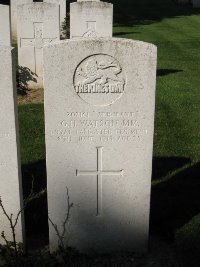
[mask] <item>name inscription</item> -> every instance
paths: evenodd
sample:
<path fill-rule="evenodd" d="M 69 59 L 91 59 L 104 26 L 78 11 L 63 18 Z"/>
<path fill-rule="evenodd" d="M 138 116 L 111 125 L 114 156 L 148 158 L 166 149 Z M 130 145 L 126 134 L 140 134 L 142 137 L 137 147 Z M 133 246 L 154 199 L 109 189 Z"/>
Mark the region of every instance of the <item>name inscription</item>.
<path fill-rule="evenodd" d="M 93 113 L 85 112 L 67 112 L 66 119 L 60 121 L 57 128 L 50 131 L 50 135 L 55 138 L 59 141 L 64 142 L 99 142 L 103 143 L 108 142 L 127 142 L 135 140 L 139 140 L 148 133 L 147 129 L 142 127 L 137 119 L 137 113 L 133 112 L 99 112 L 97 115 L 95 112 L 95 119 L 93 119 Z"/>

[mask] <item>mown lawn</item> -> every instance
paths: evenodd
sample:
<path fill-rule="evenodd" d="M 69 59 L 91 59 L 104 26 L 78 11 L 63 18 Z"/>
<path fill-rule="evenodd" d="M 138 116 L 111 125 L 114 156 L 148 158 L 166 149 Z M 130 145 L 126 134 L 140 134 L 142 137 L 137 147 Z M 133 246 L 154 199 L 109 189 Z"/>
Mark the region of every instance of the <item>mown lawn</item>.
<path fill-rule="evenodd" d="M 115 6 L 114 33 L 115 37 L 134 39 L 153 43 L 158 46 L 158 63 L 156 104 L 154 150 L 152 186 L 151 219 L 151 236 L 158 236 L 162 238 L 173 247 L 175 245 L 176 255 L 183 266 L 199 266 L 200 256 L 200 63 L 200 10 L 195 10 L 190 6 L 178 6 L 175 1 L 165 0 L 144 0 L 138 1 L 130 0 L 113 1 Z M 25 179 L 34 175 L 39 188 L 45 185 L 45 166 L 44 123 L 43 104 L 36 105 L 25 105 L 19 107 L 19 114 L 21 141 L 21 150 L 24 180 L 24 185 L 28 183 Z M 40 226 L 36 217 L 28 228 L 30 232 Z"/>

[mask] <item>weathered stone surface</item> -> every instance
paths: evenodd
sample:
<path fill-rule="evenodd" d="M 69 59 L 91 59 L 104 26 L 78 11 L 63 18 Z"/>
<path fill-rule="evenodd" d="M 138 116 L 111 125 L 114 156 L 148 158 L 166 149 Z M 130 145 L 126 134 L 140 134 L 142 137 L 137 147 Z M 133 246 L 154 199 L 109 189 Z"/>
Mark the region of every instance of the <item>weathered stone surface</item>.
<path fill-rule="evenodd" d="M 44 0 L 44 2 L 48 3 L 59 4 L 60 21 L 60 29 L 62 30 L 62 25 L 65 20 L 66 16 L 66 0 Z M 62 36 L 62 31 L 61 33 Z"/>
<path fill-rule="evenodd" d="M 78 1 L 80 2 L 70 3 L 70 38 L 79 38 L 100 37 L 112 37 L 113 17 L 113 5 L 109 3 L 97 1 Z"/>
<path fill-rule="evenodd" d="M 24 70 L 25 76 L 28 69 L 33 73 L 32 75 L 33 79 L 30 78 L 29 87 L 43 87 L 43 45 L 51 43 L 60 40 L 59 23 L 59 7 L 57 4 L 41 3 L 37 3 L 22 5 L 18 6 L 18 54 L 19 64 Z M 22 74 L 22 81 L 24 78 Z"/>
<path fill-rule="evenodd" d="M 121 251 L 125 250 L 145 251 L 147 247 L 149 224 L 149 216 L 152 158 L 154 119 L 156 68 L 156 47 L 151 44 L 132 40 L 105 38 L 71 40 L 52 45 L 44 48 L 45 109 L 46 125 L 46 141 L 48 188 L 48 200 L 49 216 L 53 224 L 57 225 L 59 233 L 63 234 L 63 224 L 69 212 L 64 239 L 64 243 L 86 252 L 94 251 L 99 252 Z M 54 227 L 50 224 L 50 245 L 52 251 L 58 247 L 58 238 Z M 73 203 L 73 207 L 69 211 L 68 204 Z"/>
<path fill-rule="evenodd" d="M 17 9 L 18 5 L 27 4 L 33 3 L 33 0 L 10 0 L 11 12 L 11 26 L 12 32 L 11 30 L 12 38 L 12 42 L 16 43 L 17 41 Z"/>
<path fill-rule="evenodd" d="M 16 93 L 15 82 L 13 77 L 15 77 L 15 70 L 12 66 L 13 56 L 13 51 L 11 47 L 4 46 L 0 46 L 0 89 L 1 93 L 0 104 L 0 174 L 0 196 L 4 207 L 6 211 L 9 216 L 13 213 L 13 222 L 15 219 L 18 213 L 21 209 L 22 203 L 21 169 L 20 171 L 20 156 L 18 146 L 19 144 L 18 135 L 17 112 L 15 100 L 16 98 Z M 8 220 L 0 207 L 0 232 L 1 234 L 3 230 L 8 241 L 13 241 L 10 225 Z M 22 242 L 22 219 L 20 215 L 16 229 L 16 242 Z M 0 234 L 0 243 L 4 244 L 3 239 Z"/>
<path fill-rule="evenodd" d="M 11 39 L 10 22 L 10 10 L 9 6 L 0 4 L 0 45 L 4 45 L 9 46 L 11 45 Z"/>

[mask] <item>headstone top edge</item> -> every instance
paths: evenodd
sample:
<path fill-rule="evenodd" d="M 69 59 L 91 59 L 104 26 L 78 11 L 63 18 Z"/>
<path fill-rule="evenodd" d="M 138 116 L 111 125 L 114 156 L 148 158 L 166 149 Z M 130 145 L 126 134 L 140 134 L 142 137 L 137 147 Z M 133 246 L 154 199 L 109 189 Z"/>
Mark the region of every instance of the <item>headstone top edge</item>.
<path fill-rule="evenodd" d="M 46 7 L 44 6 L 49 7 L 56 7 L 59 5 L 55 3 L 40 2 L 32 2 L 34 3 L 23 4 L 17 5 L 18 10 L 19 9 L 25 6 L 25 7 L 29 7 L 31 6 L 38 7 L 36 6 L 41 7 L 39 6 L 44 7 Z"/>
<path fill-rule="evenodd" d="M 101 7 L 106 6 L 110 7 L 114 5 L 111 3 L 99 1 L 81 1 L 79 2 L 73 2 L 69 4 L 72 6 L 92 6 L 90 5 L 95 6 L 99 6 Z"/>
<path fill-rule="evenodd" d="M 153 50 L 154 48 L 156 52 L 157 50 L 157 46 L 151 43 L 146 42 L 138 40 L 135 40 L 123 38 L 107 37 L 109 38 L 101 37 L 94 37 L 96 38 L 92 38 L 86 39 L 87 38 L 73 39 L 69 39 L 61 41 L 56 42 L 52 44 L 46 45 L 44 47 L 45 51 L 48 47 L 55 47 L 61 45 L 72 43 L 77 44 L 91 43 L 95 41 L 101 43 L 107 42 L 111 41 L 116 42 L 133 45 L 134 44 L 136 44 L 144 46 L 151 46 Z"/>
<path fill-rule="evenodd" d="M 0 7 L 10 7 L 10 5 L 2 4 L 0 4 Z"/>
<path fill-rule="evenodd" d="M 10 50 L 11 51 L 15 49 L 16 48 L 8 45 L 5 45 L 0 43 L 0 49 Z"/>

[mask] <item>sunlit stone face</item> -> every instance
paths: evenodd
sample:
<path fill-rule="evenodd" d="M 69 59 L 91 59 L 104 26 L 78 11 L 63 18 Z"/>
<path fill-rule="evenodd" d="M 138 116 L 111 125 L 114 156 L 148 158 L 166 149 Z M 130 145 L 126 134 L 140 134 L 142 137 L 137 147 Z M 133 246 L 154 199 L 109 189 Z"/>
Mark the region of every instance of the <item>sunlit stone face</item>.
<path fill-rule="evenodd" d="M 153 136 L 156 68 L 156 47 L 147 43 L 122 39 L 96 38 L 94 39 L 70 40 L 44 48 L 46 141 L 48 186 L 48 197 L 49 217 L 54 224 L 50 223 L 50 244 L 51 250 L 55 250 L 59 244 L 55 229 L 55 224 L 61 233 L 67 214 L 71 214 L 66 224 L 67 230 L 63 240 L 67 244 L 85 252 L 95 251 L 100 253 L 115 251 L 145 251 L 147 247 L 148 234 Z"/>
<path fill-rule="evenodd" d="M 113 5 L 109 3 L 98 1 L 79 1 L 70 4 L 70 38 L 75 39 L 84 38 L 107 37 L 112 37 L 113 19 Z"/>
<path fill-rule="evenodd" d="M 43 48 L 44 46 L 55 42 L 60 40 L 59 19 L 59 5 L 46 3 L 40 2 L 42 3 L 36 3 L 18 6 L 18 54 L 19 66 L 32 72 L 35 79 L 30 79 L 27 83 L 30 88 L 34 87 L 39 88 L 43 87 Z M 20 77 L 21 79 L 25 79 L 25 77 Z M 30 81 L 33 80 L 33 82 Z"/>

